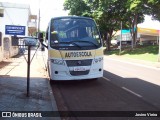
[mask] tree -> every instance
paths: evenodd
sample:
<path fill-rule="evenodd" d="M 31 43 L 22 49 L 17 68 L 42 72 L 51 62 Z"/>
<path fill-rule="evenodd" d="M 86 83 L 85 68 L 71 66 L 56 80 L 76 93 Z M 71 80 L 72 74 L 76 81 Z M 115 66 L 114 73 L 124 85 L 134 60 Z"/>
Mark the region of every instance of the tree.
<path fill-rule="evenodd" d="M 128 21 L 126 21 L 126 24 L 130 30 L 130 31 L 132 38 L 132 48 L 136 45 L 137 31 L 137 24 L 143 22 L 144 20 L 144 13 L 146 12 L 145 5 L 143 0 L 128 0 L 126 4 L 127 11 L 125 15 L 125 19 L 128 19 Z"/>
<path fill-rule="evenodd" d="M 82 16 L 86 15 L 94 18 L 98 24 L 102 35 L 104 39 L 107 46 L 108 47 L 106 47 L 109 51 L 110 49 L 111 38 L 113 37 L 113 31 L 120 29 L 120 21 L 123 20 L 123 17 L 122 17 L 125 11 L 124 3 L 128 0 L 118 1 L 120 0 L 66 0 L 64 6 L 65 10 L 70 10 L 70 14 L 73 15 L 78 15 Z"/>
<path fill-rule="evenodd" d="M 127 10 L 126 7 L 126 2 L 129 0 L 122 0 L 124 1 L 116 0 L 92 0 L 89 5 L 93 13 L 92 13 L 94 18 L 98 23 L 100 27 L 101 32 L 107 47 L 105 48 L 108 50 L 110 50 L 111 40 L 114 35 L 113 36 L 113 32 L 119 30 L 120 28 L 120 24 L 122 20 L 125 23 L 126 23 L 125 15 Z M 127 24 L 123 24 L 126 29 L 127 26 L 125 25 Z M 88 0 L 89 3 L 90 0 Z"/>
<path fill-rule="evenodd" d="M 64 5 L 64 10 L 69 10 L 69 15 L 73 15 L 84 16 L 90 16 L 90 12 L 89 14 L 90 10 L 90 9 L 87 5 L 84 0 L 65 0 Z"/>
<path fill-rule="evenodd" d="M 110 50 L 111 39 L 113 36 L 113 31 L 116 31 L 120 29 L 120 22 L 123 21 L 123 28 L 126 28 L 131 30 L 131 35 L 133 40 L 133 44 L 135 44 L 136 40 L 137 26 L 137 24 L 143 22 L 144 18 L 144 13 L 147 13 L 149 10 L 151 15 L 151 13 L 150 9 L 146 8 L 147 3 L 148 4 L 147 0 L 122 0 L 124 1 L 116 0 L 65 0 L 65 2 L 64 6 L 65 10 L 69 10 L 71 15 L 89 16 L 94 18 L 98 24 L 100 29 L 101 35 L 103 36 L 104 42 L 106 45 L 106 49 L 109 50 Z M 151 1 L 158 1 L 156 0 L 148 0 Z"/>
<path fill-rule="evenodd" d="M 159 11 L 160 5 L 160 0 L 143 0 L 145 4 L 146 9 L 148 9 L 148 13 L 147 14 L 152 16 L 153 19 L 158 20 L 160 21 L 160 9 Z"/>

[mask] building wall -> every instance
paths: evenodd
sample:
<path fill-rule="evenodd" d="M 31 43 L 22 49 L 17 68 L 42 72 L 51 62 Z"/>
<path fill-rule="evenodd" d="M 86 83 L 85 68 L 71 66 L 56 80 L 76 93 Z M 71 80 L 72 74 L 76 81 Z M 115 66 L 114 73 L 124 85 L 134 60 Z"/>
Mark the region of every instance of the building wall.
<path fill-rule="evenodd" d="M 1 61 L 6 58 L 8 58 L 14 56 L 18 54 L 19 50 L 18 46 L 12 46 L 11 43 L 12 43 L 11 39 L 11 35 L 6 35 L 5 32 L 5 25 L 13 25 L 22 26 L 26 26 L 25 29 L 25 36 L 28 36 L 28 25 L 29 17 L 31 13 L 30 12 L 30 7 L 29 5 L 19 4 L 12 3 L 0 2 L 0 7 L 3 9 L 4 15 L 3 17 L 0 17 L 0 32 L 2 32 L 2 45 L 0 47 L 0 61 Z"/>
<path fill-rule="evenodd" d="M 0 61 L 4 60 L 3 59 L 3 50 L 1 45 L 0 47 Z"/>
<path fill-rule="evenodd" d="M 4 37 L 3 40 L 3 54 L 4 52 L 3 57 L 5 59 L 7 59 L 14 56 L 18 54 L 19 49 L 18 46 L 13 46 L 11 45 L 12 41 L 11 37 Z"/>
<path fill-rule="evenodd" d="M 2 37 L 2 33 L 0 31 L 0 61 L 4 60 L 3 59 L 3 46 Z"/>
<path fill-rule="evenodd" d="M 9 35 L 5 35 L 5 25 L 15 25 L 26 26 L 25 36 L 26 35 L 28 35 L 28 23 L 30 12 L 29 6 L 27 5 L 16 4 L 10 3 L 2 3 L 0 4 L 2 8 L 3 6 L 4 12 L 4 17 L 1 17 L 0 20 L 0 30 L 3 34 L 3 35 L 7 36 Z"/>

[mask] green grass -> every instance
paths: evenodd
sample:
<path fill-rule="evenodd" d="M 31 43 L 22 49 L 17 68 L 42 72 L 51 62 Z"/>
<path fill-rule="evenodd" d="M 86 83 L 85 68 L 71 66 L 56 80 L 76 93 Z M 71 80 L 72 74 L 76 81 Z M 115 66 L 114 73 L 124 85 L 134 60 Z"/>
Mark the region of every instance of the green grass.
<path fill-rule="evenodd" d="M 131 58 L 143 60 L 154 62 L 157 62 L 158 58 L 158 45 L 154 45 L 156 46 L 140 46 L 136 48 L 135 47 L 132 51 L 130 48 L 127 48 L 121 51 L 120 55 L 128 58 Z M 108 51 L 104 53 L 107 55 L 119 55 L 119 50 L 111 50 L 113 51 Z"/>

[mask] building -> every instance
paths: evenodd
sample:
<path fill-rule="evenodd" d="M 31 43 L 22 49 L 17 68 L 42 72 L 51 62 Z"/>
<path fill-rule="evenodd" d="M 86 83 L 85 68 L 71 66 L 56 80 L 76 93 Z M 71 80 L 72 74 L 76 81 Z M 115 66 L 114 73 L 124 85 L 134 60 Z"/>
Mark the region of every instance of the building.
<path fill-rule="evenodd" d="M 144 44 L 158 44 L 159 38 L 159 32 L 160 30 L 155 29 L 145 28 L 137 27 L 137 42 Z M 131 44 L 132 38 L 130 32 L 130 30 L 122 30 L 122 40 L 123 44 Z M 117 41 L 120 41 L 121 39 L 121 32 L 120 30 L 116 33 L 115 37 L 116 36 Z"/>
<path fill-rule="evenodd" d="M 159 32 L 160 30 L 147 28 L 138 28 L 137 35 L 137 39 L 138 37 L 139 42 L 144 43 L 158 44 L 159 38 Z"/>
<path fill-rule="evenodd" d="M 22 31 L 25 33 L 19 36 L 29 36 L 35 34 L 37 31 L 37 17 L 36 15 L 32 15 L 30 10 L 30 6 L 25 4 L 18 4 L 14 3 L 0 2 L 0 61 L 4 58 L 12 57 L 13 56 L 17 54 L 18 54 L 19 51 L 18 46 L 16 46 L 12 44 L 13 42 L 12 38 L 13 38 L 11 34 L 6 34 L 7 27 L 5 26 L 23 26 L 24 30 Z"/>
<path fill-rule="evenodd" d="M 139 42 L 143 44 L 143 43 L 146 44 L 154 44 L 156 43 L 157 45 L 160 38 L 160 21 L 154 20 L 153 21 L 152 16 L 146 15 L 145 14 L 145 18 L 144 22 L 137 25 L 137 43 Z M 131 38 L 130 30 L 122 30 L 122 40 L 123 42 L 121 43 L 131 43 L 132 37 Z M 118 41 L 121 40 L 121 31 L 119 30 L 118 32 L 117 30 L 116 37 L 115 37 Z"/>

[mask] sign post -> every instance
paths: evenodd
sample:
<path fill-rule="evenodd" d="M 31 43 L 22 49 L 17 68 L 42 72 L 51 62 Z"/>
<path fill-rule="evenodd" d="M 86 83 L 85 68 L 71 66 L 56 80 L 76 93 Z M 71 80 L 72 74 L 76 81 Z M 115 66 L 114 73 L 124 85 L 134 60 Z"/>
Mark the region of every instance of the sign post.
<path fill-rule="evenodd" d="M 27 97 L 29 97 L 29 90 L 30 86 L 29 88 L 30 84 L 30 57 L 31 47 L 32 46 L 28 45 L 28 55 L 27 68 Z"/>
<path fill-rule="evenodd" d="M 25 44 L 22 46 L 27 46 L 28 48 L 28 60 L 25 58 L 27 62 L 27 97 L 29 97 L 30 85 L 30 65 L 35 54 L 33 56 L 31 60 L 31 48 L 32 46 L 36 46 L 36 42 L 31 39 L 35 39 L 36 38 L 22 37 L 17 37 L 18 39 L 23 38 L 29 38 L 25 40 Z M 5 28 L 5 34 L 10 35 L 14 35 L 15 38 L 16 36 L 17 35 L 21 35 L 25 36 L 25 26 L 8 25 L 6 25 Z M 37 49 L 36 52 L 38 49 L 37 47 Z"/>

